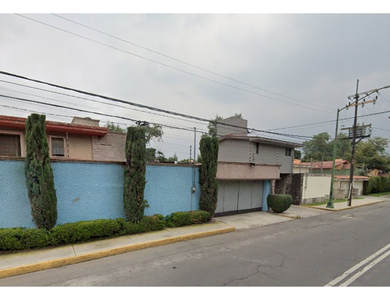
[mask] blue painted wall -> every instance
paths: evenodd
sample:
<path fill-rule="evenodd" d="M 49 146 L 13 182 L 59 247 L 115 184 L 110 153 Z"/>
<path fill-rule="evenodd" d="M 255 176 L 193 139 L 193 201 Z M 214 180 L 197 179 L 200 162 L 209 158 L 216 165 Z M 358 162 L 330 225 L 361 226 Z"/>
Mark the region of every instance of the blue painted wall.
<path fill-rule="evenodd" d="M 123 203 L 123 165 L 118 164 L 75 162 L 52 162 L 55 187 L 57 195 L 57 206 L 58 212 L 57 225 L 84 220 L 124 218 Z M 165 216 L 177 211 L 199 210 L 200 187 L 198 182 L 199 172 L 197 167 L 195 171 L 195 182 L 196 192 L 192 193 L 191 188 L 193 184 L 193 168 L 181 166 L 147 165 L 146 176 L 145 198 L 151 207 L 145 209 L 145 215 L 161 214 Z M 0 228 L 23 227 L 34 228 L 25 182 L 24 171 L 24 161 L 14 161 L 0 160 Z"/>
<path fill-rule="evenodd" d="M 35 226 L 32 220 L 31 210 L 26 187 L 24 171 L 24 161 L 6 161 L 0 160 L 0 228 L 23 227 L 34 228 Z"/>

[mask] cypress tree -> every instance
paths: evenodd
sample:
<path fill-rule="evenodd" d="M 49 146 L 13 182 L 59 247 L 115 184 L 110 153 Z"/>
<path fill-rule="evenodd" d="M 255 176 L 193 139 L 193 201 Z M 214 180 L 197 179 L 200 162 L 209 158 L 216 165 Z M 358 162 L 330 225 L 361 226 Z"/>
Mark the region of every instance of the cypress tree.
<path fill-rule="evenodd" d="M 55 226 L 57 219 L 57 201 L 56 192 L 54 186 L 54 181 L 53 172 L 50 164 L 49 149 L 46 133 L 45 122 L 45 115 L 31 114 L 26 121 L 26 128 L 25 139 L 26 147 L 25 170 L 26 184 L 28 192 L 33 220 L 38 229 L 43 228 L 49 230 Z"/>
<path fill-rule="evenodd" d="M 128 222 L 139 223 L 142 219 L 144 215 L 144 210 L 147 206 L 147 202 L 144 198 L 144 190 L 146 183 L 145 177 L 146 169 L 146 142 L 145 127 L 128 127 L 127 132 L 125 154 L 126 152 L 126 164 L 124 174 L 124 185 L 123 198 L 125 215 Z"/>
<path fill-rule="evenodd" d="M 203 135 L 200 141 L 200 150 L 202 159 L 202 163 L 201 167 L 200 172 L 199 182 L 201 186 L 200 205 L 200 209 L 209 212 L 212 218 L 214 213 L 217 206 L 218 188 L 218 184 L 216 178 L 217 169 L 218 155 L 219 142 L 217 137 L 212 137 Z"/>

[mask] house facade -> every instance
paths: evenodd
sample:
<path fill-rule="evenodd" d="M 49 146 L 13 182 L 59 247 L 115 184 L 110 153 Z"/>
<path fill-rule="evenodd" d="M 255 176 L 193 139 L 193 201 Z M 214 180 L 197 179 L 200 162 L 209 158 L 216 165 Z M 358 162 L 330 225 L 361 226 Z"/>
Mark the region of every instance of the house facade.
<path fill-rule="evenodd" d="M 51 159 L 66 160 L 104 161 L 114 161 L 121 162 L 125 161 L 125 146 L 126 134 L 120 133 L 109 132 L 107 128 L 99 126 L 99 121 L 95 119 L 74 117 L 71 123 L 66 123 L 46 121 L 46 129 L 49 148 L 49 154 Z M 25 127 L 26 119 L 17 117 L 5 116 L 0 116 L 0 157 L 9 157 L 14 158 L 19 157 L 24 158 L 26 153 L 25 142 Z"/>
<path fill-rule="evenodd" d="M 260 210 L 268 210 L 266 198 L 270 193 L 275 184 L 275 181 L 280 179 L 282 175 L 292 174 L 293 170 L 293 158 L 294 148 L 301 147 L 302 145 L 285 141 L 270 139 L 261 137 L 249 136 L 247 132 L 247 120 L 235 117 L 222 120 L 222 125 L 217 124 L 217 134 L 219 137 L 219 150 L 218 157 L 217 178 L 219 187 L 218 194 L 218 202 L 216 211 L 216 215 L 221 215 L 242 212 Z M 225 124 L 230 124 L 233 126 L 223 125 Z"/>

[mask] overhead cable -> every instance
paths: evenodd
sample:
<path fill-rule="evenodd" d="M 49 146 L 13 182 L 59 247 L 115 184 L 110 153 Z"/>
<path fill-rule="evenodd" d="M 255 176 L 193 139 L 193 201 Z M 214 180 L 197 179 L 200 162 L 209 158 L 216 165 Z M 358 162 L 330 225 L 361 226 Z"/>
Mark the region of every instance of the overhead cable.
<path fill-rule="evenodd" d="M 35 79 L 33 79 L 23 76 L 2 71 L 0 71 L 0 74 L 17 78 L 34 82 L 46 85 L 79 93 L 95 97 L 97 97 L 111 101 L 122 103 L 134 106 L 148 109 L 174 115 L 180 116 L 186 118 L 197 120 L 209 123 L 210 120 L 203 118 L 189 115 L 180 113 L 158 108 L 136 103 L 115 98 L 101 95 L 76 89 L 55 84 Z M 300 138 L 309 138 L 311 137 L 289 134 L 277 133 L 264 130 L 256 129 L 253 128 L 252 131 L 273 134 L 283 136 L 295 137 Z M 243 129 L 248 129 L 247 127 L 237 126 L 239 125 L 234 125 L 222 122 L 216 122 L 219 124 L 226 126 Z"/>
<path fill-rule="evenodd" d="M 325 112 L 330 113 L 330 111 L 326 111 L 317 109 L 310 107 L 298 104 L 294 104 L 290 102 L 265 95 L 254 92 L 238 87 L 234 86 L 209 78 L 186 71 L 181 69 L 149 58 L 127 51 L 95 40 L 69 31 L 34 19 L 29 17 L 18 14 L 16 15 L 41 24 L 67 33 L 84 39 L 104 46 L 139 58 L 170 68 L 177 71 L 206 80 L 215 83 L 231 88 L 238 90 L 255 95 L 278 101 L 292 105 L 299 106 L 308 109 Z"/>
<path fill-rule="evenodd" d="M 264 91 L 269 93 L 283 97 L 296 101 L 318 107 L 324 109 L 329 110 L 329 108 L 297 99 L 278 93 L 270 91 L 248 83 L 217 73 L 184 61 L 168 55 L 162 53 L 140 45 L 135 43 L 115 36 L 97 29 L 64 17 L 56 14 L 51 14 L 57 17 L 78 25 L 107 36 L 120 41 L 130 44 L 134 46 L 148 51 L 162 56 L 178 62 L 200 70 L 220 77 L 230 80 L 243 85 Z"/>

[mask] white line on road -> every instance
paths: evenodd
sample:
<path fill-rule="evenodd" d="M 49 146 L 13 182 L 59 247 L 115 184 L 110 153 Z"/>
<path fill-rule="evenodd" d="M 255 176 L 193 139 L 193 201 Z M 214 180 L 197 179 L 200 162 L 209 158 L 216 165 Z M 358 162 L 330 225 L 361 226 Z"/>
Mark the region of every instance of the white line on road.
<path fill-rule="evenodd" d="M 348 270 L 343 274 L 330 282 L 326 285 L 324 286 L 334 286 L 343 280 L 350 275 L 359 268 L 366 264 L 372 260 L 376 259 L 373 261 L 368 265 L 345 282 L 339 286 L 347 286 L 350 284 L 363 274 L 390 254 L 390 250 L 378 258 L 374 259 L 385 251 L 390 248 L 390 243 L 384 247 L 365 259 L 361 262 L 354 266 Z"/>

